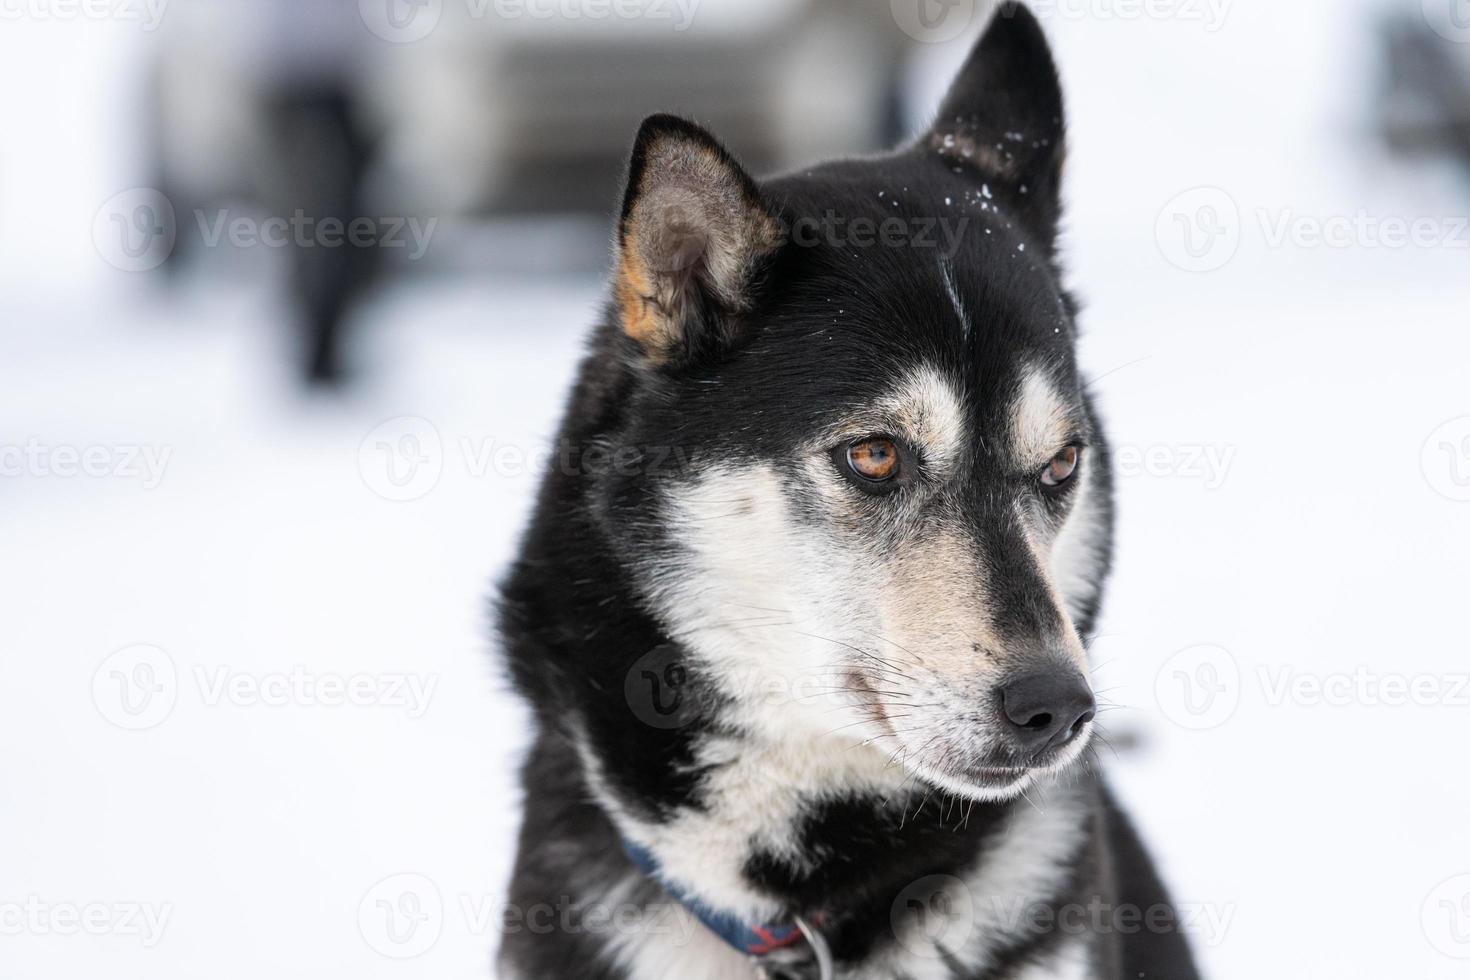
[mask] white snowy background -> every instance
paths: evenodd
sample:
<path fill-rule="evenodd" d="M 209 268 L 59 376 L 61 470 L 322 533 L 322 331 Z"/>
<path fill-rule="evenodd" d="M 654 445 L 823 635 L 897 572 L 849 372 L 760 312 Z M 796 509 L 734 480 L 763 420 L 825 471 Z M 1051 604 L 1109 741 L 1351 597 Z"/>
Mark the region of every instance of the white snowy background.
<path fill-rule="evenodd" d="M 109 196 L 144 182 L 137 82 L 149 42 L 136 25 L 27 17 L 0 24 L 0 445 L 169 453 L 161 479 L 9 473 L 0 478 L 0 978 L 487 977 L 496 936 L 487 923 L 501 894 L 520 817 L 514 774 L 527 723 L 499 677 L 486 615 L 491 584 L 511 553 L 536 482 L 513 464 L 548 438 L 601 287 L 597 278 L 497 275 L 401 283 L 362 315 L 368 380 L 341 399 L 302 396 L 285 369 L 277 301 L 251 278 L 192 277 L 178 289 L 112 269 L 93 246 L 92 220 Z M 1086 306 L 1084 356 L 1117 445 L 1134 463 L 1121 477 L 1118 559 L 1097 650 L 1098 686 L 1121 708 L 1104 716 L 1121 748 L 1110 769 L 1180 900 L 1201 915 L 1194 941 L 1209 976 L 1446 980 L 1470 976 L 1470 690 L 1466 621 L 1470 528 L 1470 235 L 1454 219 L 1470 213 L 1463 175 L 1389 159 L 1374 138 L 1377 63 L 1368 7 L 1324 0 L 1235 0 L 1220 19 L 1108 16 L 1109 3 L 1061 5 L 1047 20 L 1067 82 L 1071 123 L 1068 262 Z M 414 678 L 433 687 L 424 710 L 215 697 L 214 683 L 295 673 L 321 677 Z M 442 471 L 432 489 L 405 503 L 387 499 L 375 428 L 411 416 Z M 1431 220 L 1451 241 L 1395 249 L 1368 233 L 1338 247 L 1274 240 L 1276 228 L 1357 216 Z M 371 923 L 407 881 L 439 909 L 408 960 Z M 132 731 L 108 685 L 143 659 L 161 670 L 166 715 Z M 929 105 L 962 52 L 960 44 L 925 48 L 913 74 L 913 101 Z M 1175 212 L 1230 231 L 1191 273 Z M 166 917 L 160 936 L 121 921 L 134 905 Z"/>

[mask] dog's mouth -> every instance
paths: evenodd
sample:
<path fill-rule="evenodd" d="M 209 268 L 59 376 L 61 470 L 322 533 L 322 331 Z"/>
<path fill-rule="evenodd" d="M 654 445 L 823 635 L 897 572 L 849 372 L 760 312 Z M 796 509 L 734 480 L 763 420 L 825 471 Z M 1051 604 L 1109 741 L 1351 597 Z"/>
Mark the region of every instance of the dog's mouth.
<path fill-rule="evenodd" d="M 884 698 L 879 695 L 879 686 L 863 676 L 860 670 L 848 675 L 849 688 L 880 735 L 870 741 L 892 752 L 894 763 L 928 783 L 946 791 L 984 801 L 1003 801 L 1021 796 L 1029 786 L 1063 772 L 1081 760 L 1090 745 L 1095 725 L 1091 711 L 1053 742 L 1040 746 L 1020 742 L 995 724 L 976 720 L 973 711 L 960 711 L 966 721 L 949 724 L 941 716 L 919 724 L 905 702 L 897 716 L 891 716 Z"/>
<path fill-rule="evenodd" d="M 882 734 L 875 742 L 891 750 L 895 761 L 915 776 L 943 790 L 982 801 L 997 802 L 1020 797 L 1029 786 L 1063 772 L 1081 759 L 1091 741 L 1093 724 L 1089 721 L 1064 748 L 1036 757 L 1021 765 L 992 752 L 975 752 L 973 743 L 961 733 L 939 738 L 921 732 L 917 742 L 905 736 L 909 733 L 889 719 L 880 701 L 868 700 L 865 705 Z"/>
<path fill-rule="evenodd" d="M 1081 738 L 1074 747 L 1054 758 L 1034 765 L 1018 766 L 978 765 L 937 765 L 923 758 L 910 758 L 905 767 L 924 780 L 945 791 L 986 802 L 1001 802 L 1020 797 L 1028 787 L 1054 777 L 1076 763 L 1084 752 L 1087 738 Z"/>
<path fill-rule="evenodd" d="M 968 769 L 928 775 L 929 780 L 948 790 L 967 796 L 989 801 L 999 801 L 1018 796 L 1029 786 L 1048 771 L 1032 767 L 973 767 Z"/>
<path fill-rule="evenodd" d="M 996 788 L 1001 788 L 1037 775 L 1044 770 L 1033 767 L 975 767 L 957 774 L 981 786 Z"/>

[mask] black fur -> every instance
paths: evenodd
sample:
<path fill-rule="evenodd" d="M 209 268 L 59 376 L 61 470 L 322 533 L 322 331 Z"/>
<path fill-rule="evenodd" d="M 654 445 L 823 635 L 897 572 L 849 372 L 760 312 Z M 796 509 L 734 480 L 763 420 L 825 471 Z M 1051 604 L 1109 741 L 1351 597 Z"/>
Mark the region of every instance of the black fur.
<path fill-rule="evenodd" d="M 581 737 L 597 757 L 603 787 L 636 819 L 654 824 L 709 805 L 696 749 L 710 733 L 731 733 L 721 711 L 721 694 L 670 636 L 640 577 L 642 568 L 674 547 L 660 510 L 660 487 L 727 459 L 787 461 L 806 436 L 871 396 L 875 380 L 905 365 L 934 364 L 968 380 L 967 410 L 980 433 L 1000 429 L 1021 363 L 1039 363 L 1081 405 L 1101 513 L 1099 579 L 1105 572 L 1110 523 L 1105 443 L 1074 359 L 1076 304 L 1064 289 L 1054 253 L 1064 141 L 1060 89 L 1040 27 L 1023 8 L 1007 4 L 955 85 L 931 134 L 887 157 L 831 163 L 757 184 L 708 135 L 691 124 L 658 117 L 641 133 L 630 169 L 630 189 L 645 179 L 649 140 L 675 137 L 709 149 L 738 173 L 743 199 L 790 230 L 832 212 L 851 219 L 969 220 L 951 267 L 973 329 L 961 335 L 936 252 L 917 245 L 863 248 L 823 239 L 754 257 L 738 305 L 702 297 L 682 321 L 687 339 L 673 358 L 656 363 L 623 331 L 616 301 L 594 332 L 558 436 L 560 460 L 541 487 L 534 517 L 502 592 L 501 625 L 513 682 L 535 710 L 536 739 L 523 771 L 526 815 L 509 901 L 518 908 L 573 903 L 572 926 L 550 934 L 507 933 L 501 965 L 513 978 L 631 980 L 610 963 L 595 930 L 577 928 L 578 904 L 602 900 L 597 890 L 635 874 L 573 741 Z M 972 803 L 938 794 L 897 801 L 857 793 L 814 801 L 789 835 L 800 842 L 801 867 L 753 845 L 743 868 L 750 887 L 796 913 L 820 917 L 841 969 L 856 968 L 894 943 L 889 916 L 903 889 L 929 875 L 961 875 L 972 869 L 1020 803 Z M 1075 777 L 1087 815 L 1055 894 L 1017 896 L 1049 907 L 1095 900 L 1147 908 L 1169 902 L 1136 836 L 1090 768 Z M 995 502 L 1019 478 L 1005 459 L 980 446 L 966 466 L 965 519 L 997 561 L 1002 632 L 1020 643 L 1057 628 L 1017 530 L 995 519 Z M 1097 978 L 1191 980 L 1196 974 L 1177 928 L 1163 935 L 1100 934 L 1092 946 Z M 626 680 L 637 669 L 678 687 L 688 710 L 677 726 L 650 725 L 629 707 Z M 984 980 L 1000 980 L 1041 961 L 1064 938 L 1054 929 L 993 938 L 996 954 Z M 1079 632 L 1089 634 L 1098 606 L 1093 593 L 1071 611 Z M 670 901 L 655 883 L 644 880 L 634 894 L 653 909 Z"/>

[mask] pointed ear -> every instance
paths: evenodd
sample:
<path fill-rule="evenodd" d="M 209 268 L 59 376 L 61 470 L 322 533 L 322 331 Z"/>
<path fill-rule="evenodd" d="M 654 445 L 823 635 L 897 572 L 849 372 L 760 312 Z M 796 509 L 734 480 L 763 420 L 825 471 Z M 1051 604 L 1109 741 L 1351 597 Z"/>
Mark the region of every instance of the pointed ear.
<path fill-rule="evenodd" d="M 1036 17 L 1020 2 L 1001 3 L 988 29 L 969 56 L 945 98 L 936 121 L 924 143 L 950 160 L 952 166 L 975 169 L 979 179 L 995 182 L 1027 206 L 1022 210 L 1036 217 L 1039 225 L 1035 230 L 1053 239 L 1060 214 L 1060 182 L 1065 153 L 1064 114 L 1061 86 L 1048 41 Z"/>
<path fill-rule="evenodd" d="M 733 316 L 751 305 L 755 284 L 766 259 L 778 249 L 783 237 L 781 225 L 763 202 L 755 182 L 707 131 L 675 116 L 656 115 L 644 121 L 635 141 L 617 236 L 616 305 L 623 332 L 639 345 L 651 363 L 660 364 L 716 349 L 732 340 Z"/>

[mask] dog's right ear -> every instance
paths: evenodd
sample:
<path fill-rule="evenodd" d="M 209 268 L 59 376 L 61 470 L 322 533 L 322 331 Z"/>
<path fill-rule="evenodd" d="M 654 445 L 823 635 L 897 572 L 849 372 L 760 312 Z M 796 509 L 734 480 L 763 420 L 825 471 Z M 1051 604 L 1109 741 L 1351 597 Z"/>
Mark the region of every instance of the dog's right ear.
<path fill-rule="evenodd" d="M 1023 3 L 1007 0 L 998 6 L 990 23 L 947 93 L 935 124 L 920 146 L 937 152 L 960 171 L 1010 190 L 1022 217 L 1051 245 L 1060 216 L 1060 190 L 1065 151 L 1063 92 L 1047 38 L 1035 15 Z"/>
<path fill-rule="evenodd" d="M 755 182 L 707 131 L 678 117 L 657 114 L 644 121 L 635 141 L 617 235 L 615 285 L 616 310 L 623 332 L 637 344 L 651 365 L 666 364 L 721 347 L 733 340 L 733 317 L 751 305 L 756 282 L 765 260 L 781 246 L 783 228 L 764 203 Z"/>

